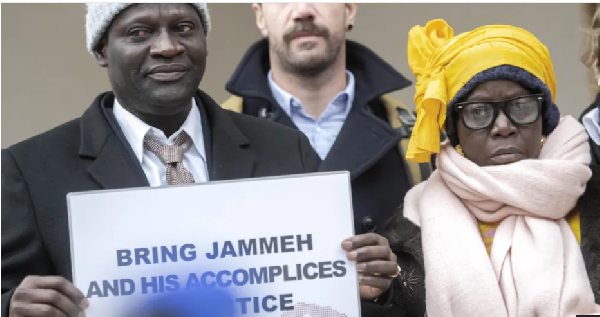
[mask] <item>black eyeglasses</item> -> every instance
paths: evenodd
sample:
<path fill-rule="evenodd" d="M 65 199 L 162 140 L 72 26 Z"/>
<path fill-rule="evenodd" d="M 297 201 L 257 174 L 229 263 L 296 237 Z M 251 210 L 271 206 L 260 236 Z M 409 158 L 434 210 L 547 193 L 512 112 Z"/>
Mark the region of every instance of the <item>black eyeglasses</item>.
<path fill-rule="evenodd" d="M 485 129 L 491 126 L 496 121 L 500 107 L 513 125 L 526 125 L 535 122 L 541 115 L 544 99 L 543 94 L 536 94 L 534 95 L 523 96 L 499 101 L 477 101 L 463 102 L 455 104 L 454 108 L 461 116 L 463 122 L 466 127 L 472 130 L 476 130 Z"/>

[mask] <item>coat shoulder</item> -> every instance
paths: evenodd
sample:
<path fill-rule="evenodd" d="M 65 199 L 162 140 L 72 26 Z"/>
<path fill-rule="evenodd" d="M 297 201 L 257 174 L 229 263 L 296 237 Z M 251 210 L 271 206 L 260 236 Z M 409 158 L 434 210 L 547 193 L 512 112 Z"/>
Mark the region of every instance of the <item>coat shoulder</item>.
<path fill-rule="evenodd" d="M 225 110 L 225 112 L 233 121 L 240 130 L 249 138 L 260 138 L 259 141 L 264 142 L 271 140 L 271 141 L 288 142 L 291 140 L 297 140 L 301 134 L 301 132 L 278 123 L 244 114 L 229 110 Z"/>
<path fill-rule="evenodd" d="M 33 156 L 40 158 L 41 157 L 46 157 L 67 148 L 79 147 L 80 137 L 80 118 L 72 120 L 46 131 L 19 142 L 6 148 L 6 151 L 10 152 L 15 158 Z"/>
<path fill-rule="evenodd" d="M 394 97 L 390 94 L 385 94 L 380 97 L 380 98 L 383 103 L 387 107 L 401 108 L 406 110 L 412 112 L 407 105 L 400 100 Z"/>
<path fill-rule="evenodd" d="M 276 165 L 282 167 L 286 172 L 283 174 L 296 174 L 308 172 L 314 172 L 318 170 L 320 160 L 312 148 L 306 136 L 302 132 L 269 120 L 254 117 L 249 115 L 237 113 L 229 110 L 222 110 L 250 143 L 250 149 L 259 160 L 262 166 L 272 166 Z"/>
<path fill-rule="evenodd" d="M 224 109 L 229 110 L 237 113 L 241 113 L 243 110 L 243 98 L 238 96 L 233 95 L 219 105 Z"/>

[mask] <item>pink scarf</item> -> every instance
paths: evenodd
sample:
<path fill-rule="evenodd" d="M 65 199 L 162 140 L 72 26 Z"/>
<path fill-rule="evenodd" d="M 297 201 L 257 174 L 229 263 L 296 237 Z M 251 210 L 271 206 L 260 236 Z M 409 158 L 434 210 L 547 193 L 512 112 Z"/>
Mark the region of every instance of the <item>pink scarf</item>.
<path fill-rule="evenodd" d="M 573 117 L 563 117 L 553 133 L 549 135 L 538 160 L 524 160 L 509 165 L 480 167 L 457 153 L 448 143 L 443 144 L 437 163 L 438 168 L 427 181 L 411 189 L 405 198 L 404 215 L 421 228 L 425 267 L 426 303 L 428 316 L 545 317 L 574 316 L 580 314 L 600 313 L 600 306 L 596 305 L 580 249 L 575 236 L 564 218 L 575 206 L 591 176 L 588 137 L 583 127 Z M 477 220 L 488 222 L 501 221 L 495 235 L 490 256 L 488 256 L 478 228 Z"/>

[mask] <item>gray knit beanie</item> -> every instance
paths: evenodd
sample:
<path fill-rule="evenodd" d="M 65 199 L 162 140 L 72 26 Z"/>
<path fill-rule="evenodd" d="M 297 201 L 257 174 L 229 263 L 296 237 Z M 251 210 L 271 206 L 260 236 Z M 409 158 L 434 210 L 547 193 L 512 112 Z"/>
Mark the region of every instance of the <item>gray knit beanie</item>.
<path fill-rule="evenodd" d="M 92 54 L 94 49 L 116 16 L 124 10 L 135 3 L 87 3 L 86 28 L 86 41 L 88 51 Z M 208 35 L 210 28 L 210 17 L 206 3 L 191 3 L 200 15 L 206 37 Z"/>

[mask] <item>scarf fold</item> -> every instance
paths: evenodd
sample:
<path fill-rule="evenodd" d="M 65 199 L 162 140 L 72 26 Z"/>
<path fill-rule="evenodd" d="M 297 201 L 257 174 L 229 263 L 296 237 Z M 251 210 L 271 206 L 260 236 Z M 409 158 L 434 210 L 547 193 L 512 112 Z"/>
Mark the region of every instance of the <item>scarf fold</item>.
<path fill-rule="evenodd" d="M 596 305 L 579 246 L 574 235 L 564 217 L 573 209 L 591 177 L 588 137 L 584 129 L 573 117 L 563 117 L 553 133 L 549 135 L 538 160 L 529 159 L 506 165 L 480 167 L 459 154 L 446 142 L 443 146 L 437 162 L 438 168 L 427 181 L 411 189 L 405 198 L 404 216 L 421 227 L 425 265 L 426 301 L 428 316 L 450 316 L 465 317 L 474 316 L 507 317 L 574 316 L 578 314 L 600 314 L 600 306 Z M 493 241 L 491 256 L 488 256 L 478 228 L 477 220 L 485 222 L 500 222 Z"/>

